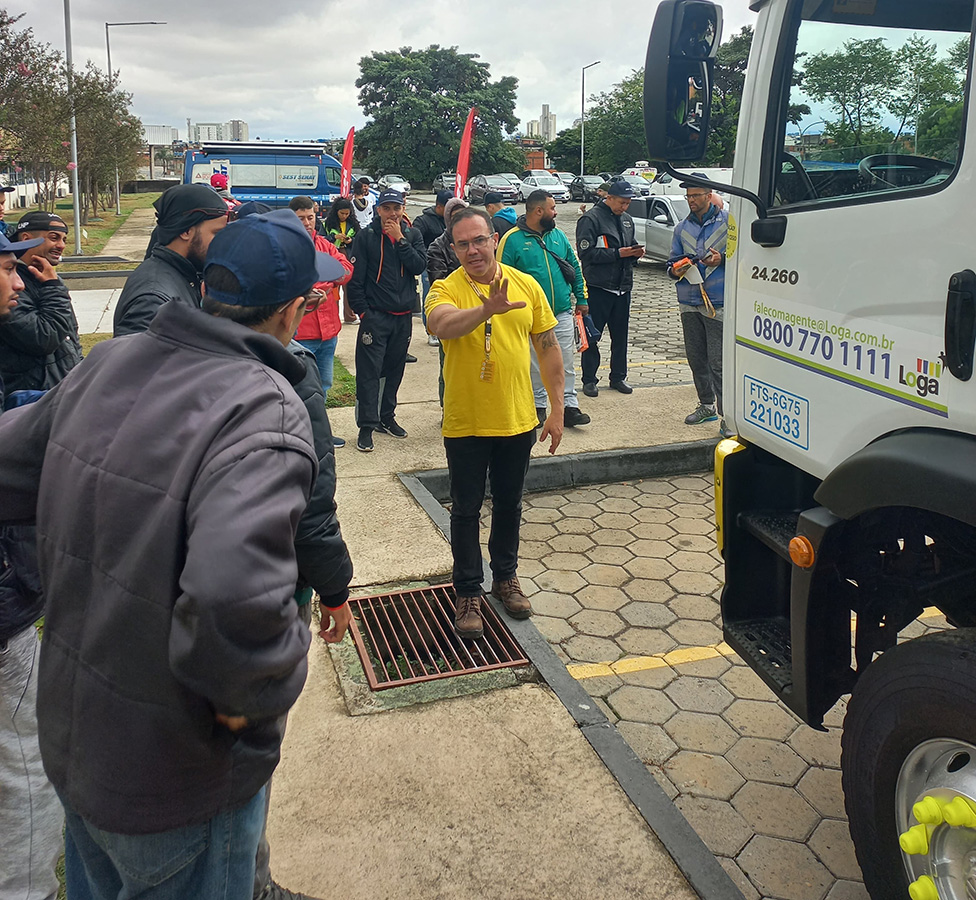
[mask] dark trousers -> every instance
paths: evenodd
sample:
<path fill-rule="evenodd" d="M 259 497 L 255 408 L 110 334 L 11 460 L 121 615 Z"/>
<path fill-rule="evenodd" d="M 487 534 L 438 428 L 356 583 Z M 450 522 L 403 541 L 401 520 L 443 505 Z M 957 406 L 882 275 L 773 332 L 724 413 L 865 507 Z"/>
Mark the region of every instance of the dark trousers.
<path fill-rule="evenodd" d="M 524 482 L 536 434 L 534 430 L 522 434 L 508 437 L 468 437 L 444 439 L 451 480 L 451 540 L 453 559 L 453 581 L 457 595 L 474 596 L 482 593 L 483 569 L 479 535 L 480 514 L 485 495 L 486 476 L 489 481 L 492 495 L 491 527 L 488 548 L 492 574 L 495 581 L 515 577 L 518 561 L 519 533 Z"/>
<path fill-rule="evenodd" d="M 681 303 L 680 309 L 686 354 L 692 373 L 700 404 L 709 406 L 716 404 L 719 415 L 723 415 L 722 392 L 723 348 L 723 308 L 718 308 L 715 317 L 709 317 L 704 306 L 696 307 Z"/>
<path fill-rule="evenodd" d="M 375 427 L 394 418 L 397 402 L 397 393 L 402 379 L 412 331 L 412 318 L 411 314 L 397 315 L 371 310 L 360 321 L 356 348 L 357 422 L 359 427 Z M 380 399 L 381 379 L 386 380 Z"/>
<path fill-rule="evenodd" d="M 595 327 L 602 333 L 606 327 L 609 331 L 611 348 L 609 380 L 611 384 L 624 381 L 627 374 L 627 357 L 631 292 L 618 295 L 597 287 L 588 287 L 589 311 Z M 600 382 L 597 373 L 601 360 L 598 339 L 591 340 L 588 349 L 581 354 L 582 374 L 583 385 Z"/>

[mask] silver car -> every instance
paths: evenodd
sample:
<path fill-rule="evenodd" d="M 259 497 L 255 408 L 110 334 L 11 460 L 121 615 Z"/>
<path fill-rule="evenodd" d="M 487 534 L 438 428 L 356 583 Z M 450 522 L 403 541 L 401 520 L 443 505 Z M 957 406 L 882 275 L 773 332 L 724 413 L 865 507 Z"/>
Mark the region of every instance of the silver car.
<path fill-rule="evenodd" d="M 675 226 L 690 214 L 690 208 L 684 197 L 671 195 L 634 198 L 627 211 L 633 218 L 635 227 L 635 240 L 645 247 L 645 260 L 661 263 L 669 260 Z"/>
<path fill-rule="evenodd" d="M 568 202 L 569 198 L 568 188 L 557 178 L 546 171 L 545 173 L 537 175 L 529 175 L 524 178 L 520 186 L 520 198 L 524 201 L 534 190 L 541 189 L 547 191 L 556 200 L 563 203 Z"/>

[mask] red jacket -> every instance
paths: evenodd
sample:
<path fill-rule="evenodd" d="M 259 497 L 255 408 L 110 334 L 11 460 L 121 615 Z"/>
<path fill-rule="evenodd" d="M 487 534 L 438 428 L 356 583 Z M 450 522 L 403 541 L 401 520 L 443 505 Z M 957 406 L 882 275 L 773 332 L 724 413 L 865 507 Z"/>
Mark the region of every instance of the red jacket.
<path fill-rule="evenodd" d="M 319 235 L 314 235 L 314 241 L 317 251 L 327 253 L 339 261 L 347 273 L 339 280 L 332 282 L 324 282 L 316 284 L 316 288 L 328 294 L 315 312 L 306 314 L 303 318 L 296 335 L 299 340 L 329 340 L 337 336 L 341 328 L 341 320 L 339 312 L 339 295 L 338 286 L 347 283 L 353 274 L 353 265 L 331 242 Z"/>

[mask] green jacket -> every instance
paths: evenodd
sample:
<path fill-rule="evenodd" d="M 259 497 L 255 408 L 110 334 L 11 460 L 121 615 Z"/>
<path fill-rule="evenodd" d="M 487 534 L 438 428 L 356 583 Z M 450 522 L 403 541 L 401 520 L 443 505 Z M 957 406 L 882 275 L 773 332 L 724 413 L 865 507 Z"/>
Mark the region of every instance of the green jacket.
<path fill-rule="evenodd" d="M 515 227 L 511 229 L 500 239 L 495 257 L 504 265 L 509 265 L 535 278 L 544 291 L 554 314 L 558 315 L 572 309 L 572 298 L 575 294 L 577 303 L 587 304 L 587 294 L 580 264 L 567 236 L 559 228 L 553 228 L 544 235 L 527 228 L 524 216 L 518 219 Z M 558 264 L 550 253 L 571 263 L 575 271 L 575 280 L 571 287 L 561 272 Z"/>

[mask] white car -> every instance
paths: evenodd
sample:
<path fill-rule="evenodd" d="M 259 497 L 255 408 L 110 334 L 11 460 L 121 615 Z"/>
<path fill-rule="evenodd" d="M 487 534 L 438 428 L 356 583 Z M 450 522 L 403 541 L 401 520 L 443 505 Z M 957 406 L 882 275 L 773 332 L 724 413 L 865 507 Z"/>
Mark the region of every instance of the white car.
<path fill-rule="evenodd" d="M 542 189 L 551 194 L 555 200 L 565 203 L 569 200 L 569 188 L 553 175 L 548 174 L 529 175 L 521 182 L 520 187 L 521 198 L 523 202 L 534 190 Z"/>
<path fill-rule="evenodd" d="M 521 185 L 522 179 L 514 173 L 496 173 L 501 177 L 505 178 L 511 182 L 515 188 L 519 188 Z"/>
<path fill-rule="evenodd" d="M 387 174 L 380 178 L 378 183 L 381 188 L 386 189 L 392 189 L 404 194 L 410 193 L 411 185 L 403 176 L 396 174 Z"/>
<path fill-rule="evenodd" d="M 662 195 L 632 199 L 627 211 L 634 221 L 636 241 L 645 247 L 645 260 L 658 263 L 667 262 L 670 256 L 675 226 L 689 215 L 690 208 L 684 196 Z"/>
<path fill-rule="evenodd" d="M 665 172 L 660 172 L 650 184 L 650 194 L 655 195 L 684 195 L 685 189 L 679 186 L 684 183 Z M 703 176 L 709 180 L 720 183 L 732 184 L 733 168 L 696 168 L 694 172 Z M 719 191 L 719 195 L 727 202 L 730 197 L 723 192 Z"/>

